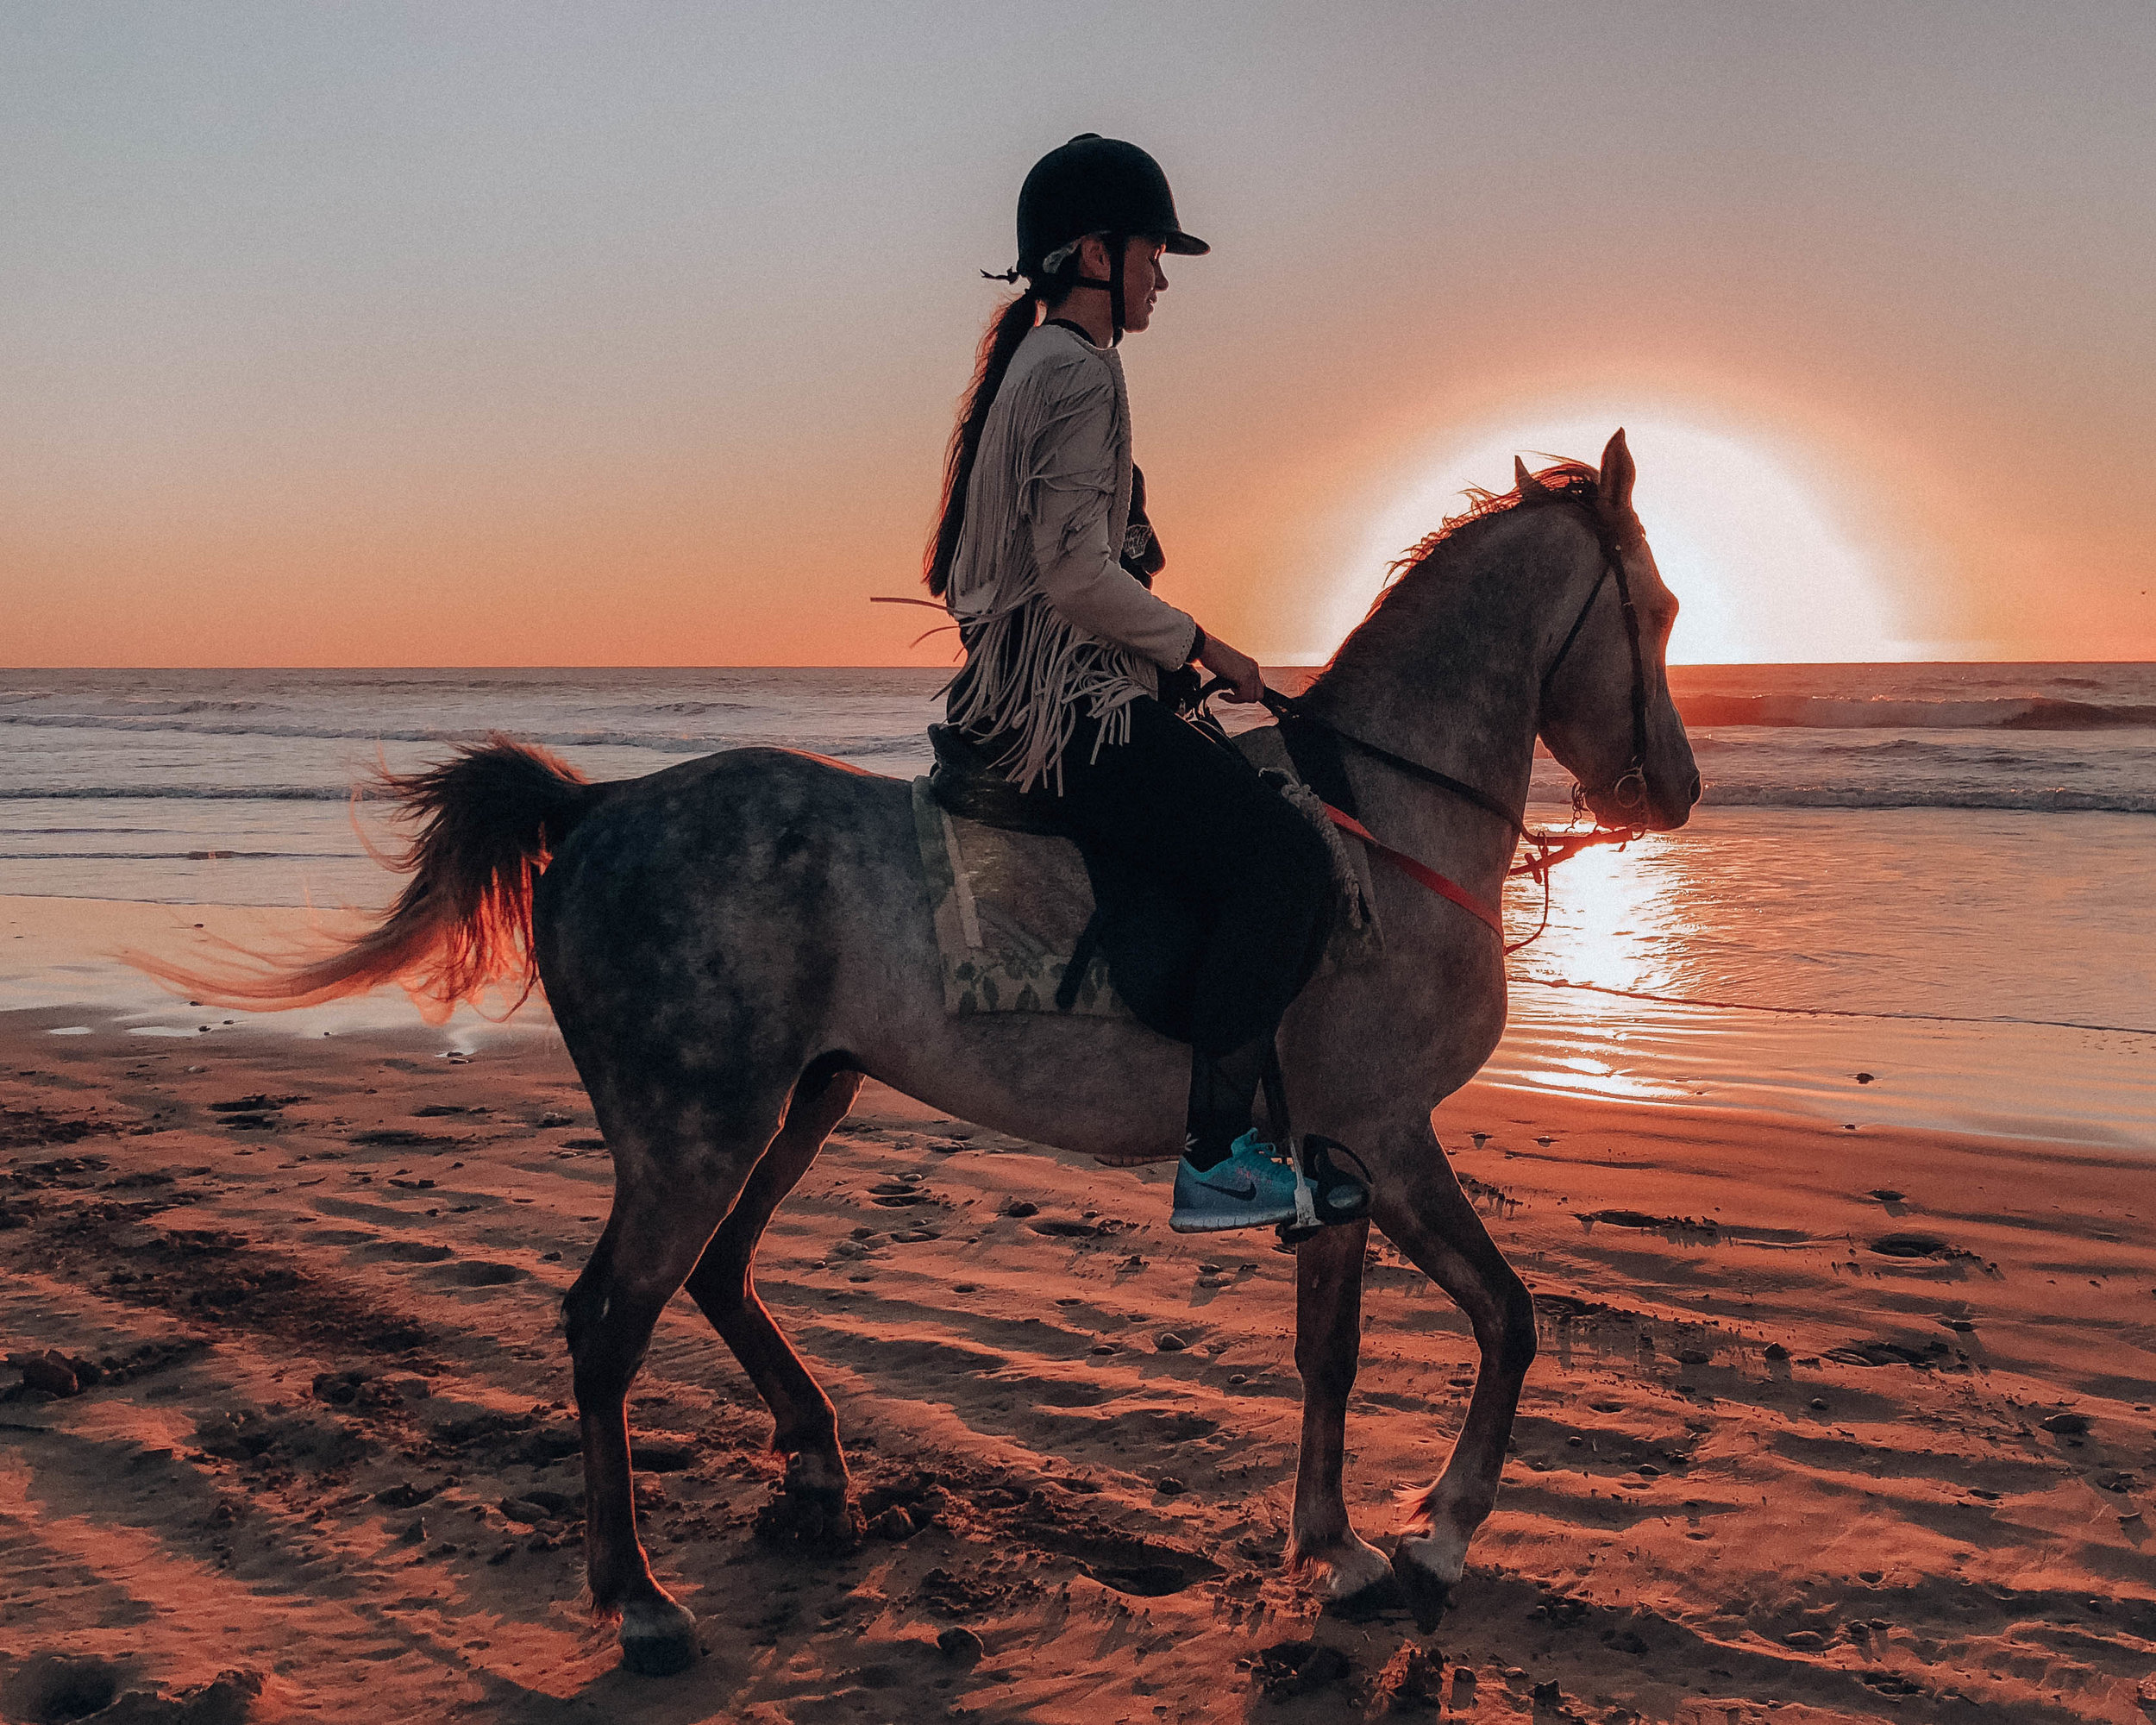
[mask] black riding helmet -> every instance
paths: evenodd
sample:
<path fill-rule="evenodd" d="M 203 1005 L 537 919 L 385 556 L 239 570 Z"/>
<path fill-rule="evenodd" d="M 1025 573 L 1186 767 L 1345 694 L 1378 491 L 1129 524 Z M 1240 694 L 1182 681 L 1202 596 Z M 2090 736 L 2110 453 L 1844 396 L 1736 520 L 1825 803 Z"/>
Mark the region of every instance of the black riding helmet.
<path fill-rule="evenodd" d="M 1206 242 L 1181 230 L 1167 178 L 1155 159 L 1136 145 L 1089 133 L 1075 137 L 1039 160 L 1027 176 L 1019 195 L 1017 215 L 1018 260 L 1013 273 L 1044 286 L 1055 273 L 1048 261 L 1087 235 L 1103 235 L 1112 263 L 1108 281 L 1077 277 L 1071 285 L 1107 288 L 1111 295 L 1113 327 L 1119 336 L 1125 327 L 1122 289 L 1124 248 L 1130 236 L 1144 235 L 1159 240 L 1168 253 L 1200 256 L 1211 249 Z"/>

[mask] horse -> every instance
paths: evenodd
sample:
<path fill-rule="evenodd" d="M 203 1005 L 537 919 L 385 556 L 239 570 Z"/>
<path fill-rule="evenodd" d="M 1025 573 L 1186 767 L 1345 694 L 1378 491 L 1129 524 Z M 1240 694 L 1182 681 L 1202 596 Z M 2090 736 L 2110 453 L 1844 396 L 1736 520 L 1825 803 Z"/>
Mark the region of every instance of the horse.
<path fill-rule="evenodd" d="M 610 1148 L 616 1177 L 611 1214 L 562 1306 L 586 1468 L 589 1595 L 633 1671 L 669 1674 L 693 1659 L 695 1619 L 655 1578 L 636 1532 L 624 1401 L 663 1306 L 686 1286 L 768 1404 L 786 1472 L 774 1496 L 799 1530 L 844 1541 L 860 1528 L 834 1408 L 756 1294 L 757 1242 L 869 1075 L 958 1119 L 1123 1166 L 1180 1154 L 1188 1050 L 1131 1019 L 1041 1013 L 956 1017 L 946 1012 L 906 782 L 781 748 L 732 750 L 634 780 L 594 785 L 542 751 L 502 737 L 390 785 L 414 831 L 404 892 L 378 925 L 313 963 L 222 978 L 145 965 L 202 998 L 260 1009 L 304 1005 L 398 981 L 438 1013 L 502 983 L 542 986 Z M 1537 1327 L 1531 1297 L 1463 1193 L 1432 1129 L 1432 1107 L 1479 1070 L 1507 1017 L 1502 936 L 1398 869 L 1371 870 L 1383 950 L 1371 964 L 1319 974 L 1292 1007 L 1278 1045 L 1298 1124 L 1353 1147 L 1370 1176 L 1367 1216 L 1320 1230 L 1296 1247 L 1296 1346 L 1304 1408 L 1287 1562 L 1320 1594 L 1344 1599 L 1396 1576 L 1416 1600 L 1440 1599 L 1462 1580 L 1470 1540 L 1491 1510 Z M 1367 831 L 1494 904 L 1513 857 L 1539 734 L 1601 824 L 1667 831 L 1686 821 L 1700 785 L 1664 667 L 1677 601 L 1661 579 L 1631 501 L 1634 467 L 1620 430 L 1596 468 L 1563 461 L 1476 500 L 1395 566 L 1393 581 L 1297 704 L 1302 715 L 1368 746 L 1342 762 Z M 1480 1353 L 1471 1402 L 1439 1478 L 1401 1494 L 1407 1512 L 1390 1560 L 1351 1527 L 1341 1484 L 1346 1403 L 1357 1373 L 1364 1245 L 1372 1223 L 1464 1309 Z M 1403 762 L 1474 782 L 1479 797 L 1448 795 Z"/>

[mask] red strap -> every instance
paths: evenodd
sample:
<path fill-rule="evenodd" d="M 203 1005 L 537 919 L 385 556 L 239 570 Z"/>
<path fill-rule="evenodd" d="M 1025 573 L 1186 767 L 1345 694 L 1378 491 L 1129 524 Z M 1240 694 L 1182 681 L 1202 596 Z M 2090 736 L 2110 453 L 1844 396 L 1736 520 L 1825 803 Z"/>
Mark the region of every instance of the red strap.
<path fill-rule="evenodd" d="M 1327 803 L 1324 812 L 1336 825 L 1362 840 L 1376 852 L 1416 881 L 1468 911 L 1491 929 L 1502 943 L 1504 932 L 1501 914 L 1448 877 L 1376 838 L 1357 819 Z"/>

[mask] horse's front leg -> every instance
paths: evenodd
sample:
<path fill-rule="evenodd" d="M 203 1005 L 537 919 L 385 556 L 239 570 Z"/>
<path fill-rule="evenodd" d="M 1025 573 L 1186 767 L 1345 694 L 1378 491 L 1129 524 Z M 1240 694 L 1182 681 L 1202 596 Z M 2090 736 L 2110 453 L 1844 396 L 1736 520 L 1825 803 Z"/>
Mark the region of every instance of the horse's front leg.
<path fill-rule="evenodd" d="M 1365 1221 L 1325 1228 L 1297 1248 L 1297 1332 L 1295 1359 L 1303 1386 L 1303 1415 L 1288 1556 L 1290 1571 L 1307 1576 L 1331 1598 L 1346 1598 L 1386 1578 L 1387 1559 L 1352 1531 L 1343 1495 L 1343 1465 L 1346 1404 L 1356 1377 L 1359 1354 L 1362 1279 L 1369 1224 Z"/>
<path fill-rule="evenodd" d="M 1409 1514 L 1395 1550 L 1395 1568 L 1413 1598 L 1442 1597 L 1463 1576 L 1469 1543 L 1494 1506 L 1524 1377 L 1537 1349 L 1532 1296 L 1490 1238 L 1426 1124 L 1417 1152 L 1399 1158 L 1373 1195 L 1374 1218 L 1385 1234 L 1456 1301 L 1470 1321 L 1480 1352 L 1479 1369 L 1468 1412 L 1442 1476 L 1428 1488 L 1401 1494 Z"/>

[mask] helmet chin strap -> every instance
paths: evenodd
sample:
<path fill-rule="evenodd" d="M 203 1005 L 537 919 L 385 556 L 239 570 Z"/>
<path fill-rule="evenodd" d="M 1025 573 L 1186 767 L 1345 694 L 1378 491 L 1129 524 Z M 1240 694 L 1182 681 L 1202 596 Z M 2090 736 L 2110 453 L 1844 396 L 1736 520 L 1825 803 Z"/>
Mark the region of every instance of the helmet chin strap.
<path fill-rule="evenodd" d="M 1110 257 L 1110 274 L 1106 280 L 1080 275 L 1073 279 L 1072 286 L 1105 289 L 1110 294 L 1113 345 L 1119 344 L 1126 329 L 1124 284 L 1125 256 L 1128 248 L 1129 235 L 1119 234 L 1103 235 Z"/>

